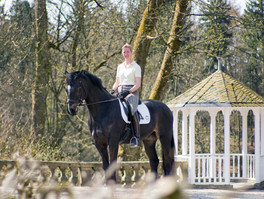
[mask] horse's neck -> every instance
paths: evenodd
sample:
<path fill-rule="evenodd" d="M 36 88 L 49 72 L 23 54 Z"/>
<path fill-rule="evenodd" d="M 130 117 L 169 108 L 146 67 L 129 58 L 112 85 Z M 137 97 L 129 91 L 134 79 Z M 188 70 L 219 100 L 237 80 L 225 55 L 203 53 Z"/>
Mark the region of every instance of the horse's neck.
<path fill-rule="evenodd" d="M 89 104 L 97 103 L 99 102 L 111 99 L 112 97 L 107 91 L 96 87 L 93 89 L 87 89 L 86 92 L 88 96 L 87 95 L 86 102 Z"/>
<path fill-rule="evenodd" d="M 109 94 L 108 96 L 108 93 L 103 91 L 104 90 L 97 89 L 97 91 L 91 92 L 90 90 L 90 95 L 87 97 L 85 101 L 86 101 L 89 112 L 91 117 L 96 120 L 96 118 L 100 118 L 105 116 L 105 111 L 103 110 L 107 110 L 111 104 L 108 104 L 110 103 L 106 101 L 113 99 L 113 97 Z"/>

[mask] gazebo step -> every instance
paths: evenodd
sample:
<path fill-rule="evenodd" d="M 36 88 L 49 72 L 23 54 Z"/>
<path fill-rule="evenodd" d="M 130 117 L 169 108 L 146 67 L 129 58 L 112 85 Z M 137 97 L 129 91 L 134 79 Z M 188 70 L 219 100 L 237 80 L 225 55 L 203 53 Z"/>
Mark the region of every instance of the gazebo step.
<path fill-rule="evenodd" d="M 246 183 L 231 183 L 230 185 L 220 184 L 216 185 L 218 184 L 203 184 L 205 185 L 199 184 L 191 185 L 191 188 L 200 189 L 218 189 L 231 190 L 235 189 L 236 190 L 245 190 L 254 189 L 256 188 L 255 183 L 250 183 L 244 182 Z"/>
<path fill-rule="evenodd" d="M 220 184 L 219 185 L 215 184 L 194 184 L 196 185 L 191 185 L 191 188 L 198 189 L 219 189 L 232 190 L 233 188 L 233 186 L 232 185 L 228 185 Z"/>
<path fill-rule="evenodd" d="M 244 190 L 255 189 L 255 183 L 250 183 L 246 182 L 248 183 L 234 183 L 230 184 L 233 186 L 233 189 L 240 190 Z"/>

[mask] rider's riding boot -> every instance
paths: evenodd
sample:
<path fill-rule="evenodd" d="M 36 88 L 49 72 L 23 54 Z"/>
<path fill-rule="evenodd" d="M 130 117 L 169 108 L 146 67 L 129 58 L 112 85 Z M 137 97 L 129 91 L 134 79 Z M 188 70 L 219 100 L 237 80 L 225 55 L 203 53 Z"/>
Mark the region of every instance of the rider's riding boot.
<path fill-rule="evenodd" d="M 132 122 L 131 120 L 133 127 L 133 133 L 132 131 L 133 135 L 130 141 L 130 146 L 131 148 L 138 147 L 139 145 L 139 138 L 140 128 L 139 119 L 137 115 L 137 113 L 135 113 L 132 117 Z"/>

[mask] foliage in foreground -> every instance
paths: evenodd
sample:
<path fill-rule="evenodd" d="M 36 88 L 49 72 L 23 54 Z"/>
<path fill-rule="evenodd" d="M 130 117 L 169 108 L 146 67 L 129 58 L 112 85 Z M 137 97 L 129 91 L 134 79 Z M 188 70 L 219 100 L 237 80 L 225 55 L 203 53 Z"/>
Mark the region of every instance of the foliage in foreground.
<path fill-rule="evenodd" d="M 2 180 L 2 189 L 0 189 L 0 193 L 1 199 L 41 199 L 64 198 L 75 199 L 86 198 L 88 195 L 76 196 L 73 191 L 73 185 L 64 181 L 59 183 L 49 179 L 48 181 L 44 174 L 44 168 L 40 166 L 37 162 L 30 158 L 23 159 L 18 157 L 16 161 L 17 167 L 7 172 L 2 171 L 0 175 L 0 183 Z M 175 176 L 166 177 L 156 180 L 152 174 L 146 175 L 146 180 L 141 180 L 136 184 L 135 189 L 130 189 L 131 193 L 129 196 L 132 199 L 148 198 L 151 199 L 170 199 L 185 198 L 182 192 L 182 189 L 179 183 L 177 183 Z M 89 199 L 107 199 L 124 198 L 121 194 L 125 194 L 128 196 L 128 191 L 119 187 L 122 186 L 111 182 L 106 185 L 104 182 L 104 177 L 98 173 L 97 173 L 91 181 L 87 184 L 88 186 L 84 187 L 89 194 Z M 106 173 L 106 177 L 119 166 L 116 164 L 111 167 Z M 117 196 L 116 190 L 119 190 L 119 195 Z"/>

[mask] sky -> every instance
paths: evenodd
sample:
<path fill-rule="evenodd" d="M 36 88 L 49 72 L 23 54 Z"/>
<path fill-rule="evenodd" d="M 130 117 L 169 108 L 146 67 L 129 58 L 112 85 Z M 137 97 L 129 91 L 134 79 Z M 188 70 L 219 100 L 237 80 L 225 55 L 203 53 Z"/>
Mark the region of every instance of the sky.
<path fill-rule="evenodd" d="M 236 5 L 240 7 L 238 8 L 242 8 L 241 9 L 240 11 L 242 15 L 244 8 L 245 10 L 246 2 L 248 0 L 229 0 L 230 2 L 236 6 Z"/>
<path fill-rule="evenodd" d="M 0 0 L 0 5 L 5 5 L 5 10 L 7 10 L 11 7 L 13 0 Z M 29 0 L 27 1 L 31 3 L 29 4 L 31 4 L 35 1 L 33 0 Z"/>
<path fill-rule="evenodd" d="M 247 0 L 229 0 L 230 2 L 236 6 L 236 5 L 240 7 L 241 9 L 241 11 L 239 12 L 243 13 L 244 8 L 245 10 L 245 5 Z M 5 5 L 5 10 L 8 10 L 12 4 L 12 1 L 14 0 L 0 0 L 0 5 Z M 33 0 L 27 0 L 31 3 L 35 1 Z"/>

